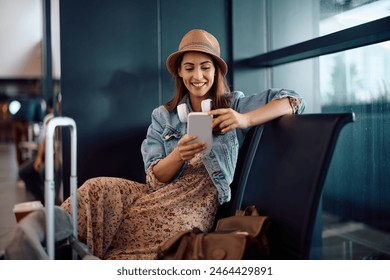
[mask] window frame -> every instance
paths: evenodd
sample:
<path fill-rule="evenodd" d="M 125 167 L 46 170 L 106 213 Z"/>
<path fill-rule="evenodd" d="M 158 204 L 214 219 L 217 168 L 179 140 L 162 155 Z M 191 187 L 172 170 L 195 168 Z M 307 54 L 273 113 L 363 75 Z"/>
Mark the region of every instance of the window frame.
<path fill-rule="evenodd" d="M 252 67 L 270 67 L 316 57 L 324 55 L 343 51 L 374 44 L 390 40 L 390 29 L 387 27 L 390 26 L 390 16 L 380 19 L 329 34 L 286 47 L 272 51 L 246 59 L 242 63 Z"/>

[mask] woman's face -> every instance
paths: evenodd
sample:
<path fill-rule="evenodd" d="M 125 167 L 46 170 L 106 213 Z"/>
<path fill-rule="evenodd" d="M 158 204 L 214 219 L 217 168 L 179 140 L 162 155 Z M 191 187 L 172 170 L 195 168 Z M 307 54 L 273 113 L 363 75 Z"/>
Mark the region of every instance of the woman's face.
<path fill-rule="evenodd" d="M 183 56 L 179 69 L 178 74 L 182 78 L 185 85 L 192 97 L 197 97 L 202 100 L 208 98 L 210 90 L 214 82 L 215 72 L 215 67 L 212 59 L 209 55 L 199 52 L 186 52 Z"/>

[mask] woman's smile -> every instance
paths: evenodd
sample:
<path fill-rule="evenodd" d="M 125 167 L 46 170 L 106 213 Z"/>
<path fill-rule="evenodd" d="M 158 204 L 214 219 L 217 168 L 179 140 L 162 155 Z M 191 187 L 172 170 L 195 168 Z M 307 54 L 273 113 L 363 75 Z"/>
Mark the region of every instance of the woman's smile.
<path fill-rule="evenodd" d="M 206 84 L 205 82 L 201 83 L 197 82 L 198 83 L 192 83 L 193 86 L 199 88 Z"/>

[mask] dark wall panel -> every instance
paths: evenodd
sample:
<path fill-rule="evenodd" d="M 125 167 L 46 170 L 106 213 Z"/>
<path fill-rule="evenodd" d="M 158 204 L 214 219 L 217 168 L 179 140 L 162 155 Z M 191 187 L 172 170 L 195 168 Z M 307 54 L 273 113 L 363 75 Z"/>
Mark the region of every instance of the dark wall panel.
<path fill-rule="evenodd" d="M 60 13 L 61 43 L 61 76 L 63 101 L 62 114 L 75 119 L 78 127 L 78 165 L 79 183 L 93 176 L 118 176 L 141 181 L 145 178 L 140 150 L 140 145 L 150 121 L 150 113 L 158 104 L 157 10 L 156 1 L 134 0 L 130 1 L 118 0 L 112 2 L 85 0 L 83 1 L 61 1 Z M 64 163 L 64 170 L 68 169 L 66 157 Z"/>

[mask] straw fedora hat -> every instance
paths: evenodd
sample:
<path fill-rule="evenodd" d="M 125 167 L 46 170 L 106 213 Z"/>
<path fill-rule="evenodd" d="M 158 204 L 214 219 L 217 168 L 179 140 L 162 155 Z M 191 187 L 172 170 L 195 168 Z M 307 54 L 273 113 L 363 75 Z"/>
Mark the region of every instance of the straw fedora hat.
<path fill-rule="evenodd" d="M 177 59 L 184 53 L 190 51 L 197 51 L 201 52 L 206 53 L 212 56 L 219 65 L 223 75 L 226 75 L 228 69 L 227 65 L 224 60 L 220 56 L 220 46 L 217 39 L 211 34 L 204 30 L 194 29 L 185 34 L 180 43 L 177 51 L 168 56 L 166 63 L 166 65 L 170 73 L 174 75 L 176 74 L 177 66 Z"/>

